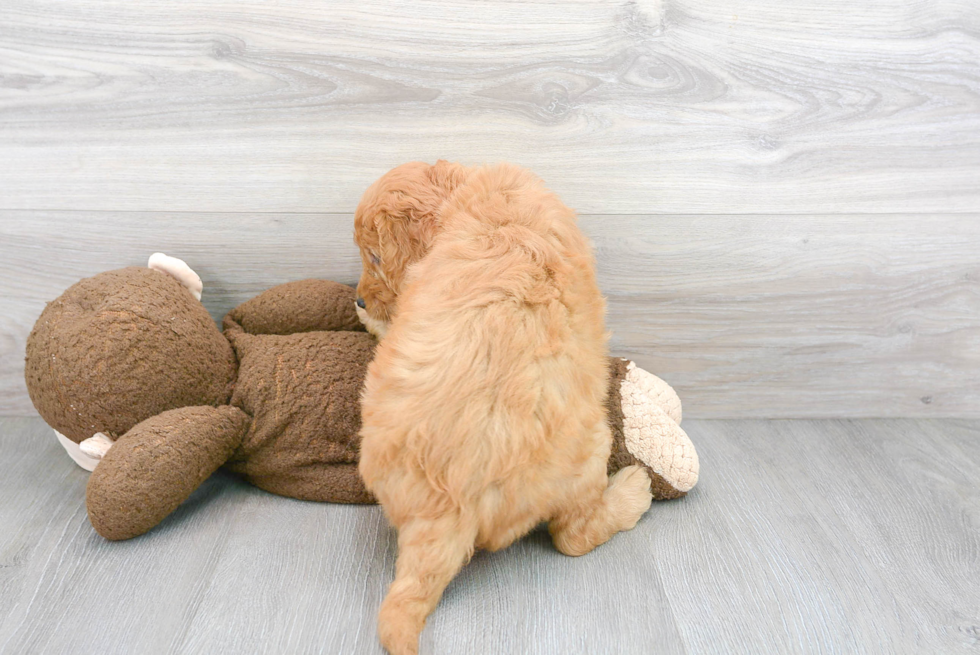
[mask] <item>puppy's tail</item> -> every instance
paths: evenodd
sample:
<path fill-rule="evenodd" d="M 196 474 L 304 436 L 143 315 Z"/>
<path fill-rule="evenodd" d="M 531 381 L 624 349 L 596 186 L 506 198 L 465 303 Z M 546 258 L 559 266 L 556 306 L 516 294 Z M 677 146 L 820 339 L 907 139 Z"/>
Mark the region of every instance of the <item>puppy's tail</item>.
<path fill-rule="evenodd" d="M 399 552 L 396 564 L 396 576 L 380 609 L 378 623 L 378 633 L 383 646 L 394 655 L 417 653 L 418 639 L 427 617 L 435 608 L 448 584 L 473 554 L 477 526 L 467 524 L 457 512 L 450 512 L 431 519 L 416 518 L 399 527 Z"/>

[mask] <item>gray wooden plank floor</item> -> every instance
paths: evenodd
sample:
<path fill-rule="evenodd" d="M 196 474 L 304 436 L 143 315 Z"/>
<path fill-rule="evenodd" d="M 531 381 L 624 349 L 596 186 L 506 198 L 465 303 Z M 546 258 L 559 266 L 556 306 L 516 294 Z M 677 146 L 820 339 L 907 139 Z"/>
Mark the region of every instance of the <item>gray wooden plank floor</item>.
<path fill-rule="evenodd" d="M 541 530 L 500 553 L 479 553 L 452 584 L 423 634 L 422 653 L 947 653 L 980 651 L 980 421 L 891 419 L 852 421 L 689 421 L 684 424 L 699 449 L 703 471 L 700 485 L 685 499 L 656 505 L 635 528 L 578 560 L 559 555 Z M 379 509 L 299 502 L 266 494 L 222 473 L 210 479 L 182 508 L 153 532 L 129 542 L 107 543 L 91 530 L 84 511 L 85 473 L 69 461 L 40 419 L 0 418 L 0 449 L 4 454 L 0 492 L 0 653 L 365 653 L 378 652 L 373 618 L 391 575 L 396 545 Z"/>

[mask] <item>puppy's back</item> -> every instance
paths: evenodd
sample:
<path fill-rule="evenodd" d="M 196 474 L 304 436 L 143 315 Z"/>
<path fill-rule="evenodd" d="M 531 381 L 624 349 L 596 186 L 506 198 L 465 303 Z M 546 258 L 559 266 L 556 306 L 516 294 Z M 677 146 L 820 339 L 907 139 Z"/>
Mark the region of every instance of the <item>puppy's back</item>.
<path fill-rule="evenodd" d="M 554 455 L 563 449 L 562 438 L 583 433 L 584 428 L 600 420 L 606 387 L 604 304 L 595 281 L 593 256 L 572 212 L 531 173 L 516 166 L 504 165 L 476 170 L 443 210 L 443 228 L 427 255 L 407 276 L 396 319 L 381 345 L 369 376 L 365 407 L 365 442 L 378 421 L 389 440 L 391 457 L 404 458 L 407 467 L 420 464 L 428 483 L 461 503 L 510 476 L 548 462 L 559 464 Z M 385 399 L 385 416 L 369 401 L 373 396 Z"/>

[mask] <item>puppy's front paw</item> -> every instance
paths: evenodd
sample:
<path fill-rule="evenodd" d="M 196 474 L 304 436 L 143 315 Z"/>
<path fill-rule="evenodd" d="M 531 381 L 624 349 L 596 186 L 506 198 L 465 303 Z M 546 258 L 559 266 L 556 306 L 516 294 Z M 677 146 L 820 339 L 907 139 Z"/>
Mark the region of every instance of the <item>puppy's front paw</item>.
<path fill-rule="evenodd" d="M 650 508 L 652 500 L 651 487 L 651 480 L 646 470 L 642 466 L 632 465 L 622 469 L 611 477 L 606 492 L 606 501 L 610 512 L 617 529 L 621 531 L 632 529 L 643 514 Z"/>

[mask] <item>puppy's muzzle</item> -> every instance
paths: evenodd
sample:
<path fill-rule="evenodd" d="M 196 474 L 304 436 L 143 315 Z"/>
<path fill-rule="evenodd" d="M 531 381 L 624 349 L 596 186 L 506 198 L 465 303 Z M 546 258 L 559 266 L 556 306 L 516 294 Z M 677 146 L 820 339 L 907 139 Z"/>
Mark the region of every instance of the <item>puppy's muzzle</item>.
<path fill-rule="evenodd" d="M 365 308 L 365 304 L 363 298 L 358 298 L 355 304 L 355 310 L 360 321 L 366 327 L 367 331 L 380 340 L 385 336 L 388 326 L 387 322 L 372 318 L 367 312 Z"/>

